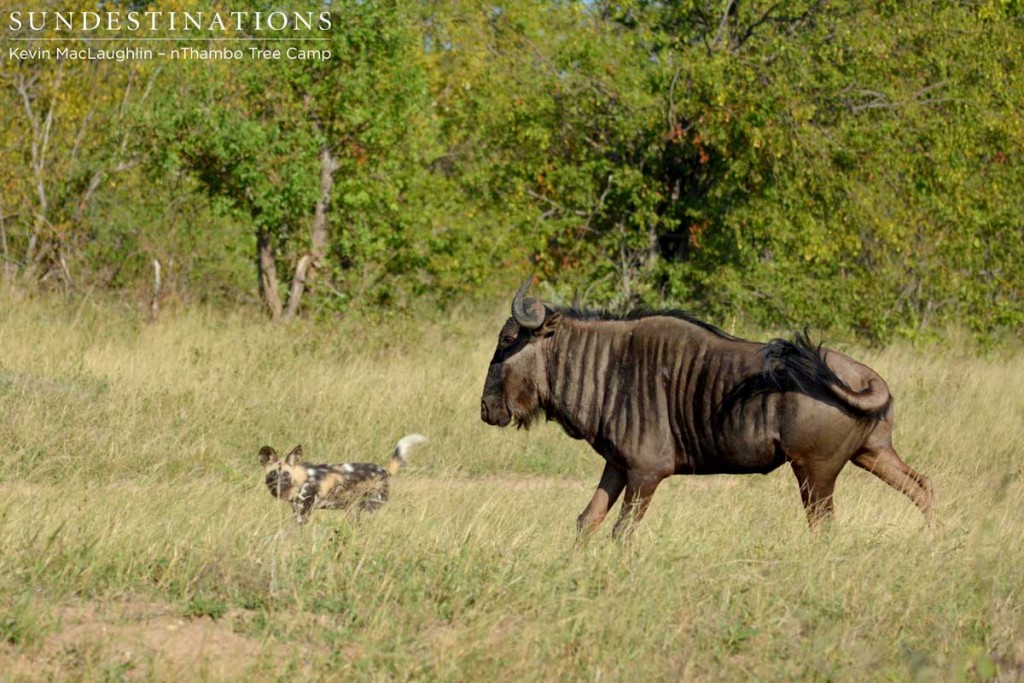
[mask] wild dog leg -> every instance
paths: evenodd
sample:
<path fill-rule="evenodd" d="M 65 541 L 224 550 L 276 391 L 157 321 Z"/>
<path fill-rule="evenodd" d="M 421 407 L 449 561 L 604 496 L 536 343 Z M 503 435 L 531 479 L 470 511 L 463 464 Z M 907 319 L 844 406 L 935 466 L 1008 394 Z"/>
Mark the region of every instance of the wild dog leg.
<path fill-rule="evenodd" d="M 291 501 L 291 505 L 295 518 L 296 523 L 301 525 L 305 523 L 316 501 L 316 496 L 317 484 L 311 480 L 304 483 L 296 497 Z"/>

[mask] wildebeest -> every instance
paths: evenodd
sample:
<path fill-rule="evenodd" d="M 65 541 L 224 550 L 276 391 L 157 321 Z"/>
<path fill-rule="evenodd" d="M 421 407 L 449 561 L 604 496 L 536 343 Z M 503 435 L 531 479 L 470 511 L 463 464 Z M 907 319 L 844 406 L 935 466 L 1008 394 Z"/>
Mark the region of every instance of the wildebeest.
<path fill-rule="evenodd" d="M 521 427 L 542 416 L 559 423 L 571 437 L 586 440 L 606 461 L 597 490 L 576 523 L 581 535 L 595 530 L 624 490 L 626 496 L 613 535 L 619 535 L 642 517 L 660 481 L 673 474 L 768 473 L 788 461 L 794 470 L 811 529 L 833 514 L 832 496 L 837 475 L 849 460 L 905 494 L 929 517 L 934 498 L 931 482 L 905 464 L 892 447 L 893 414 L 892 397 L 885 381 L 873 370 L 836 351 L 811 345 L 806 335 L 760 343 L 737 338 L 679 311 L 637 313 L 620 316 L 549 306 L 525 296 L 533 279 L 525 281 L 512 301 L 512 315 L 503 327 L 485 380 L 480 413 L 484 422 L 503 427 L 515 421 Z"/>

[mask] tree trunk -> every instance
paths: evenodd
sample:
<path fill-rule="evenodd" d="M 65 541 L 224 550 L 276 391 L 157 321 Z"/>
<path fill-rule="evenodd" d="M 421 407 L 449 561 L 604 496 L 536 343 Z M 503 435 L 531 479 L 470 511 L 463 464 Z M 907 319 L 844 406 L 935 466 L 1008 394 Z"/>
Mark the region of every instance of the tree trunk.
<path fill-rule="evenodd" d="M 155 322 L 159 319 L 160 311 L 159 307 L 162 290 L 161 265 L 159 259 L 153 259 L 152 264 L 154 271 L 154 284 L 150 304 L 149 313 L 151 322 Z"/>
<path fill-rule="evenodd" d="M 278 284 L 276 270 L 271 242 L 271 236 L 268 230 L 262 228 L 257 231 L 257 259 L 260 297 L 269 307 L 273 319 L 278 320 L 282 314 L 282 305 L 278 290 Z"/>
<path fill-rule="evenodd" d="M 2 248 L 3 268 L 3 279 L 5 282 L 11 279 L 12 270 L 7 239 L 6 226 L 6 219 L 14 216 L 9 216 L 4 214 L 4 208 L 0 205 L 0 248 Z"/>
<path fill-rule="evenodd" d="M 296 317 L 307 281 L 312 279 L 316 268 L 321 262 L 326 252 L 329 239 L 329 228 L 328 213 L 333 187 L 333 175 L 340 166 L 326 145 L 320 152 L 320 193 L 315 206 L 315 211 L 311 231 L 311 250 L 302 256 L 297 263 L 291 285 L 286 309 L 281 317 L 281 321 L 288 321 Z"/>

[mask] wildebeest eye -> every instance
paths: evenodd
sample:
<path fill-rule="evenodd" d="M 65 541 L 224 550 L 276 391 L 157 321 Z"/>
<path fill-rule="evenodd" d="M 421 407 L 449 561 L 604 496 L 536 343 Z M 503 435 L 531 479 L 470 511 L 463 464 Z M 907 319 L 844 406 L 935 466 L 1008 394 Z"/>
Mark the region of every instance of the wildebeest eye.
<path fill-rule="evenodd" d="M 514 320 L 509 319 L 499 332 L 498 343 L 500 347 L 506 347 L 510 346 L 516 342 L 520 333 L 520 327 Z"/>

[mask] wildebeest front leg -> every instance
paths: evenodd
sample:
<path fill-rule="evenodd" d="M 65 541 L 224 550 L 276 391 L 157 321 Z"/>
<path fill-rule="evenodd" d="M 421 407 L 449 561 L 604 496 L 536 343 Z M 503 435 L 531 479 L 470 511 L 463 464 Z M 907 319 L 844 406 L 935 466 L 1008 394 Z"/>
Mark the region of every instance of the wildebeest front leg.
<path fill-rule="evenodd" d="M 604 520 L 609 510 L 618 499 L 626 485 L 627 481 L 626 472 L 610 462 L 606 462 L 598 487 L 587 506 L 577 519 L 577 531 L 580 536 L 586 536 L 593 532 Z"/>
<path fill-rule="evenodd" d="M 667 475 L 657 474 L 640 474 L 633 472 L 628 472 L 625 490 L 625 496 L 620 514 L 613 530 L 613 538 L 621 538 L 630 536 L 635 525 L 644 517 L 652 496 L 660 483 Z"/>

